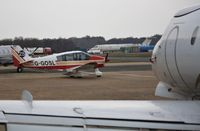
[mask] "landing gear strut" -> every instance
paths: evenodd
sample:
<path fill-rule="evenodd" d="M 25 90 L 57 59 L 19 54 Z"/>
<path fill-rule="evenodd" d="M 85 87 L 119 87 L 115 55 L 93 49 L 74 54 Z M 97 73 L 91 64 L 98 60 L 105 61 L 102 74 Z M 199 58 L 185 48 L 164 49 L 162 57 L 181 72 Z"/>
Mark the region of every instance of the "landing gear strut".
<path fill-rule="evenodd" d="M 19 73 L 23 72 L 23 68 L 22 67 L 18 67 L 17 70 L 18 74 Z"/>

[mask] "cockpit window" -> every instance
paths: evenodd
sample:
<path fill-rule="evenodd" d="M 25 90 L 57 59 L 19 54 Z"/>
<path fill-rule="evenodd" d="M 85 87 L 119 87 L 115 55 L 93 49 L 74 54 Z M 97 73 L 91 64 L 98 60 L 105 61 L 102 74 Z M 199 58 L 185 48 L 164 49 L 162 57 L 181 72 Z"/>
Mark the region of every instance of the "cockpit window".
<path fill-rule="evenodd" d="M 76 61 L 81 60 L 88 60 L 89 59 L 89 55 L 85 53 L 79 52 L 81 53 L 64 54 L 66 55 L 57 56 L 57 60 L 60 61 L 69 61 L 78 60 Z"/>
<path fill-rule="evenodd" d="M 57 56 L 57 61 L 62 61 L 62 56 Z"/>
<path fill-rule="evenodd" d="M 67 54 L 69 55 L 65 55 L 65 60 L 68 61 L 72 61 L 73 59 L 73 54 Z"/>
<path fill-rule="evenodd" d="M 6 125 L 5 124 L 1 124 L 0 122 L 0 131 L 6 131 Z"/>
<path fill-rule="evenodd" d="M 196 41 L 199 29 L 199 25 L 198 27 L 196 27 L 192 35 L 191 41 L 191 45 L 194 45 Z"/>
<path fill-rule="evenodd" d="M 88 60 L 89 59 L 89 55 L 88 55 L 84 53 L 75 53 L 74 56 L 74 60 Z"/>
<path fill-rule="evenodd" d="M 67 54 L 63 55 L 57 56 L 57 60 L 60 61 L 73 61 L 74 59 L 74 58 L 73 54 Z"/>
<path fill-rule="evenodd" d="M 7 54 L 6 53 L 5 49 L 3 49 L 2 52 L 3 55 Z"/>

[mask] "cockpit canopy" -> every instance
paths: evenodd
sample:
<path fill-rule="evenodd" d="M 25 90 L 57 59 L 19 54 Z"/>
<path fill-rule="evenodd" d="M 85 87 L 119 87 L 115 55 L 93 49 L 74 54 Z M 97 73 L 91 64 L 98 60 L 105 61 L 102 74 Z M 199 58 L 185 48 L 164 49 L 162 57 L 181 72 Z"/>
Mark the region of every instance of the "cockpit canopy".
<path fill-rule="evenodd" d="M 70 53 L 64 54 L 57 56 L 57 60 L 60 61 L 76 61 L 85 60 L 89 60 L 90 56 L 86 53 L 82 52 L 78 52 L 74 53 Z"/>
<path fill-rule="evenodd" d="M 194 12 L 200 10 L 200 5 L 196 5 L 198 6 L 194 6 L 187 8 L 186 8 L 176 13 L 174 17 L 175 17 L 175 18 L 184 16 Z"/>

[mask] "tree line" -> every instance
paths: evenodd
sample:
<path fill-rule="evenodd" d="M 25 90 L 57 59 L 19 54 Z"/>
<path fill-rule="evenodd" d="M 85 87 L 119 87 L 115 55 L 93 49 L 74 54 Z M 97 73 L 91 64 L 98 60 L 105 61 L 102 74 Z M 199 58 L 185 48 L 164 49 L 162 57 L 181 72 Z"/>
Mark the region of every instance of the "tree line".
<path fill-rule="evenodd" d="M 141 43 L 146 39 L 145 37 L 139 38 L 128 37 L 126 38 L 115 38 L 107 40 L 105 40 L 105 38 L 100 36 L 96 37 L 87 36 L 80 38 L 78 38 L 74 37 L 66 39 L 67 38 L 48 39 L 27 38 L 20 37 L 16 37 L 13 39 L 6 39 L 0 40 L 0 45 L 19 45 L 24 48 L 25 47 L 51 47 L 53 52 L 56 53 L 67 51 L 76 50 L 81 50 L 85 51 L 89 49 L 98 44 L 116 44 L 131 43 L 136 44 Z M 155 35 L 151 37 L 148 38 L 152 39 L 151 44 L 154 45 L 158 42 L 161 37 L 161 35 Z"/>

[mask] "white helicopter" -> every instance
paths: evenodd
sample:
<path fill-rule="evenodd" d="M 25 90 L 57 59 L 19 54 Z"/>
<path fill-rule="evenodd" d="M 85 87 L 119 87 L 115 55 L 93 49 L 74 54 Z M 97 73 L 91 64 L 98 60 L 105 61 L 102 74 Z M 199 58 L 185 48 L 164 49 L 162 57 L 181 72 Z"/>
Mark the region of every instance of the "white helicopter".
<path fill-rule="evenodd" d="M 160 41 L 155 48 L 151 59 L 153 70 L 160 81 L 156 89 L 156 95 L 179 99 L 181 100 L 153 101 L 33 101 L 30 93 L 26 91 L 23 92 L 22 101 L 0 101 L 0 131 L 17 131 L 15 130 L 23 131 L 42 131 L 46 130 L 51 131 L 130 131 L 137 130 L 142 131 L 159 130 L 193 130 L 200 131 L 200 103 L 199 99 L 200 63 L 200 34 L 199 30 L 200 22 L 200 5 L 185 9 L 179 12 L 175 15 Z"/>

